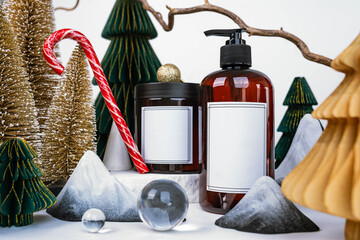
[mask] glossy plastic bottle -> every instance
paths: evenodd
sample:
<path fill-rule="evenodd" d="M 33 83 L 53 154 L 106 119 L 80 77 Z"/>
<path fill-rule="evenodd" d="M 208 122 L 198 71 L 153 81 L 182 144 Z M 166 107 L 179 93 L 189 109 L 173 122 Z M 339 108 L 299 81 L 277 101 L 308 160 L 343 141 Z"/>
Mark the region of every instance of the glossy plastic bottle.
<path fill-rule="evenodd" d="M 226 36 L 231 37 L 221 49 L 220 65 L 222 69 L 208 75 L 201 83 L 201 98 L 203 135 L 202 142 L 202 150 L 203 168 L 200 181 L 200 204 L 203 209 L 210 212 L 223 214 L 227 212 L 239 202 L 257 179 L 265 175 L 274 177 L 274 125 L 273 88 L 269 78 L 264 74 L 258 71 L 250 69 L 251 65 L 251 48 L 241 38 L 241 33 L 245 29 L 235 29 L 233 30 L 213 30 L 205 32 L 206 35 Z"/>

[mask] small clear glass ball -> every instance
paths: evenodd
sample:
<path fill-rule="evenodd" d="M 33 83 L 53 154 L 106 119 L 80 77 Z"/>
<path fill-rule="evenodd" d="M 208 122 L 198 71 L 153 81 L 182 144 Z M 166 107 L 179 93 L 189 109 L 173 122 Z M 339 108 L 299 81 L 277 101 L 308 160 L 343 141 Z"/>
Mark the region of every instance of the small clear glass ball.
<path fill-rule="evenodd" d="M 180 185 L 173 181 L 164 179 L 162 180 L 156 180 L 149 183 L 144 187 L 139 196 L 137 205 L 140 218 L 151 228 L 158 231 L 167 231 L 173 228 L 182 222 L 186 215 L 188 208 L 188 198 L 184 190 Z"/>
<path fill-rule="evenodd" d="M 93 233 L 95 233 L 97 232 L 104 226 L 105 222 L 105 214 L 99 209 L 95 208 L 91 208 L 84 213 L 82 217 L 82 223 L 86 231 Z"/>

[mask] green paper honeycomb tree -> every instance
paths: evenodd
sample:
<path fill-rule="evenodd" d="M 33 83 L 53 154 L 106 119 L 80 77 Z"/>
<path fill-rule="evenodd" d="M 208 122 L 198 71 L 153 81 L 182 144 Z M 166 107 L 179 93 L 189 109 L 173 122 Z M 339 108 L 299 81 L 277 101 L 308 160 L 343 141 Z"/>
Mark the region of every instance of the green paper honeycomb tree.
<path fill-rule="evenodd" d="M 277 144 L 275 148 L 275 160 L 276 158 L 275 167 L 277 168 L 285 157 L 291 145 L 292 141 L 294 137 L 300 121 L 304 115 L 313 111 L 313 105 L 317 105 L 317 101 L 304 77 L 296 77 L 293 81 L 283 103 L 284 106 L 289 106 L 277 130 L 278 131 L 283 133 Z"/>
<path fill-rule="evenodd" d="M 11 139 L 5 141 L 0 147 L 0 225 L 4 227 L 13 225 L 18 226 L 23 226 L 31 224 L 33 221 L 33 212 L 48 208 L 57 202 L 55 197 L 44 185 L 40 178 L 44 174 L 35 164 L 33 160 L 36 156 L 35 152 L 24 139 Z"/>
<path fill-rule="evenodd" d="M 117 0 L 108 19 L 101 36 L 112 41 L 111 42 L 101 64 L 117 103 L 132 133 L 134 133 L 134 119 L 133 92 L 136 84 L 157 81 L 156 72 L 161 65 L 148 40 L 156 37 L 157 33 L 148 15 L 142 6 L 141 2 L 133 0 Z M 103 97 L 100 93 L 95 101 L 96 114 L 97 136 L 97 154 L 103 159 L 109 134 L 111 129 L 112 119 L 104 101 Z M 95 79 L 92 83 L 96 84 Z"/>

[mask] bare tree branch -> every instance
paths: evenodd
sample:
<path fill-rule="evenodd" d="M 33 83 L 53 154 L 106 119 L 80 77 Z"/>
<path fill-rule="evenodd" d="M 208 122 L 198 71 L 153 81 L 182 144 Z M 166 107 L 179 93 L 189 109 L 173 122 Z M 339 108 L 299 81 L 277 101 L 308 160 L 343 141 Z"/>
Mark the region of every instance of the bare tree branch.
<path fill-rule="evenodd" d="M 267 30 L 255 28 L 249 26 L 238 16 L 234 13 L 228 10 L 218 6 L 210 4 L 208 0 L 203 0 L 206 2 L 202 5 L 196 6 L 188 8 L 173 8 L 166 6 L 169 11 L 168 16 L 168 23 L 165 22 L 161 14 L 155 10 L 148 4 L 147 0 L 137 0 L 142 2 L 144 9 L 152 13 L 157 20 L 161 25 L 165 31 L 171 31 L 174 26 L 174 16 L 194 13 L 206 11 L 218 13 L 228 17 L 234 21 L 240 28 L 245 28 L 247 33 L 251 36 L 259 36 L 276 37 L 280 37 L 286 39 L 296 45 L 303 55 L 307 60 L 322 64 L 330 67 L 331 59 L 321 55 L 310 52 L 309 48 L 301 39 L 294 35 L 290 33 L 285 31 L 281 28 L 280 30 Z"/>
<path fill-rule="evenodd" d="M 59 7 L 55 8 L 54 11 L 59 10 L 72 11 L 76 9 L 78 7 L 80 0 L 76 0 L 75 6 L 71 8 Z"/>

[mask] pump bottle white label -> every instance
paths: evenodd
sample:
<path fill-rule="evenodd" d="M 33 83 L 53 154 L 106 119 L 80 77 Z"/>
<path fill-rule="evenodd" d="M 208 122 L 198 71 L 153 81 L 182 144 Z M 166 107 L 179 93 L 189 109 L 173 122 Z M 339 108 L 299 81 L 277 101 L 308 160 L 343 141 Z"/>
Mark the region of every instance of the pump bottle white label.
<path fill-rule="evenodd" d="M 229 193 L 246 193 L 257 179 L 262 176 L 266 175 L 266 157 L 267 107 L 267 103 L 241 102 L 209 102 L 207 106 L 207 121 L 208 126 L 207 131 L 207 190 L 211 191 Z"/>

